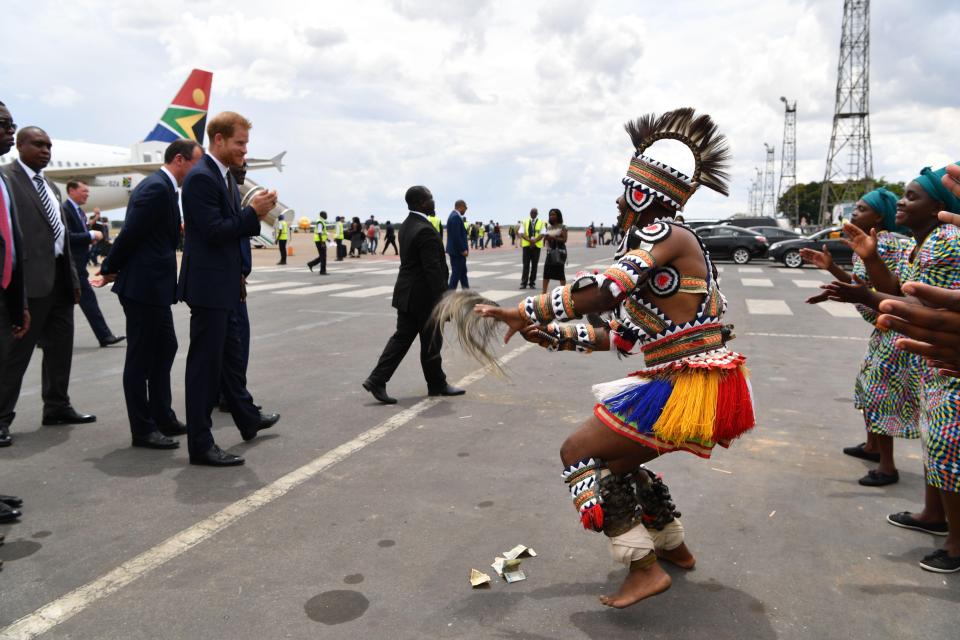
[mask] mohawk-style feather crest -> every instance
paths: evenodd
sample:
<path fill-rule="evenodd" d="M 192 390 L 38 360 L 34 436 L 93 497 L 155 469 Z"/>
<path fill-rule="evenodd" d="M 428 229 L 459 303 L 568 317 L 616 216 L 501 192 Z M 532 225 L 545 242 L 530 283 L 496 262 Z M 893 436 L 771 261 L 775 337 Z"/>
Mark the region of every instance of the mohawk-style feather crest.
<path fill-rule="evenodd" d="M 673 139 L 684 143 L 693 153 L 695 160 L 695 168 L 692 178 L 693 182 L 707 187 L 726 196 L 729 195 L 728 187 L 729 175 L 727 171 L 730 155 L 726 137 L 718 133 L 717 126 L 707 113 L 697 116 L 692 108 L 686 107 L 663 113 L 659 116 L 653 113 L 644 115 L 624 125 L 637 152 L 642 153 L 655 142 L 662 139 Z"/>
<path fill-rule="evenodd" d="M 499 341 L 502 326 L 499 321 L 493 318 L 481 316 L 473 311 L 477 304 L 500 306 L 473 291 L 467 290 L 456 292 L 448 292 L 435 306 L 428 321 L 436 332 L 442 333 L 445 324 L 449 321 L 455 326 L 458 339 L 465 353 L 470 357 L 487 367 L 500 377 L 507 377 L 505 371 L 493 351 L 492 346 L 495 341 Z"/>

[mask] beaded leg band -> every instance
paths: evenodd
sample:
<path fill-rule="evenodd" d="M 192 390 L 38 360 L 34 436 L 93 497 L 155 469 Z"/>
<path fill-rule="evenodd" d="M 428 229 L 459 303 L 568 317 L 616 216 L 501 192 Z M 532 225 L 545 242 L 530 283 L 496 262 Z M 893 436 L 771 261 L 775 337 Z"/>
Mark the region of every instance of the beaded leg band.
<path fill-rule="evenodd" d="M 568 486 L 573 502 L 580 515 L 581 521 L 585 529 L 602 532 L 604 523 L 600 485 L 601 471 L 607 469 L 601 459 L 593 458 L 588 458 L 579 461 L 565 468 L 561 475 Z"/>

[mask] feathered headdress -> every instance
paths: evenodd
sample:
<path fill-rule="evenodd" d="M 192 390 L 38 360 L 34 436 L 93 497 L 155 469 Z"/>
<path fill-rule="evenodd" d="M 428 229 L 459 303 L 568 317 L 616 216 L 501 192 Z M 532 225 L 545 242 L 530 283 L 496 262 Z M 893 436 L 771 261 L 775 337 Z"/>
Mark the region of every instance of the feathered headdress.
<path fill-rule="evenodd" d="M 726 138 L 718 133 L 716 125 L 707 114 L 696 116 L 693 108 L 680 108 L 660 115 L 648 114 L 626 124 L 625 128 L 636 150 L 624 179 L 626 201 L 637 214 L 650 205 L 654 198 L 680 212 L 692 194 L 702 185 L 726 196 L 728 192 L 727 183 L 730 175 L 726 171 L 730 156 Z M 655 142 L 664 139 L 673 139 L 681 142 L 689 148 L 694 157 L 695 164 L 692 178 L 663 163 L 643 154 Z"/>

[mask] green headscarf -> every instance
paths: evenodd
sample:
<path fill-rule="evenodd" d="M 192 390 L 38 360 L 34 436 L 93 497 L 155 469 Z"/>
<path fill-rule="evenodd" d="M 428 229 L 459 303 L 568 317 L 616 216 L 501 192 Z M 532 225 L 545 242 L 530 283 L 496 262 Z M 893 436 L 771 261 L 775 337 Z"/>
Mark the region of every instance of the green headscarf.
<path fill-rule="evenodd" d="M 942 183 L 941 179 L 946 173 L 945 167 L 934 171 L 929 167 L 925 167 L 920 174 L 915 180 L 927 193 L 930 197 L 943 203 L 945 210 L 954 213 L 960 214 L 960 199 L 956 196 Z"/>
<path fill-rule="evenodd" d="M 899 197 L 894 193 L 884 188 L 878 188 L 862 196 L 862 200 L 874 210 L 882 218 L 884 229 L 906 235 L 910 235 L 910 231 L 896 223 L 896 210 Z"/>

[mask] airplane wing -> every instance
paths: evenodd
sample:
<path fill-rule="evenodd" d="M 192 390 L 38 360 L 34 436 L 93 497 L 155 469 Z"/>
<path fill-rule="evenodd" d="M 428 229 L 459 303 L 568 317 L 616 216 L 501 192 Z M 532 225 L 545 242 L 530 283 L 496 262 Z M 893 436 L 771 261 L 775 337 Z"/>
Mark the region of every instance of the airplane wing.
<path fill-rule="evenodd" d="M 156 163 L 135 163 L 111 165 L 103 165 L 83 167 L 53 168 L 46 168 L 43 174 L 50 179 L 61 183 L 71 180 L 91 181 L 99 176 L 110 176 L 135 173 L 147 175 L 156 171 L 163 165 L 157 161 Z M 269 159 L 263 159 L 251 158 L 247 160 L 248 170 L 253 170 L 269 168 L 275 168 L 282 173 L 285 151 Z"/>

